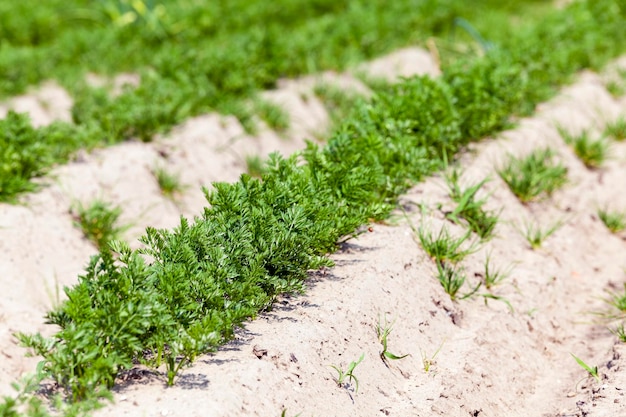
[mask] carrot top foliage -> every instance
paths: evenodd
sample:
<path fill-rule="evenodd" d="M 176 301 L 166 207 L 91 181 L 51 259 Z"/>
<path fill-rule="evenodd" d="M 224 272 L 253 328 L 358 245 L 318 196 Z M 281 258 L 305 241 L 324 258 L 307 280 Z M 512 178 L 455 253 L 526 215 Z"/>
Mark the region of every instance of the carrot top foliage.
<path fill-rule="evenodd" d="M 455 18 L 461 16 L 470 21 L 487 37 L 497 39 L 513 25 L 520 25 L 549 7 L 538 1 L 483 1 L 474 6 L 463 0 L 398 0 L 283 0 L 276 2 L 257 0 L 208 1 L 204 0 L 46 0 L 0 1 L 0 98 L 15 95 L 46 80 L 55 79 L 73 95 L 72 124 L 57 123 L 55 127 L 37 129 L 31 134 L 43 137 L 63 135 L 67 140 L 53 143 L 40 140 L 38 145 L 21 145 L 20 155 L 0 155 L 0 177 L 12 184 L 0 187 L 0 201 L 14 200 L 19 193 L 32 190 L 31 177 L 43 174 L 52 164 L 66 162 L 76 149 L 115 143 L 133 138 L 145 141 L 190 117 L 210 111 L 236 115 L 248 132 L 254 132 L 255 113 L 278 129 L 284 129 L 287 121 L 280 112 L 255 100 L 256 91 L 275 87 L 277 80 L 329 69 L 340 70 L 356 63 L 433 36 L 446 40 L 455 28 Z M 85 81 L 87 74 L 113 76 L 122 72 L 136 73 L 140 78 L 139 86 L 127 88 L 114 97 L 106 87 L 94 87 Z M 473 40 L 456 29 L 454 41 L 473 45 Z M 46 150 L 54 157 L 32 158 L 41 150 Z M 9 171 L 1 167 L 8 160 L 15 168 Z M 1 138 L 4 128 L 0 125 L 0 149 L 7 142 Z"/>
<path fill-rule="evenodd" d="M 146 248 L 134 251 L 121 242 L 113 243 L 91 260 L 76 286 L 65 288 L 67 300 L 46 317 L 60 329 L 51 339 L 36 335 L 20 335 L 21 341 L 43 358 L 39 377 L 55 380 L 66 397 L 77 404 L 103 395 L 113 385 L 118 374 L 139 362 L 152 366 L 166 365 L 168 383 L 172 384 L 182 367 L 233 337 L 235 328 L 270 305 L 278 294 L 303 290 L 307 271 L 333 264 L 325 255 L 335 250 L 339 239 L 357 233 L 360 226 L 388 215 L 399 195 L 414 183 L 440 167 L 466 143 L 506 127 L 510 116 L 528 111 L 579 68 L 600 65 L 623 50 L 626 38 L 626 3 L 622 0 L 577 2 L 503 42 L 480 60 L 462 61 L 447 70 L 442 78 L 412 77 L 378 92 L 369 103 L 361 102 L 322 148 L 313 144 L 288 158 L 272 155 L 260 180 L 244 174 L 236 184 L 218 183 L 206 194 L 208 206 L 193 222 L 183 219 L 175 230 L 148 229 L 142 240 Z M 15 405 L 8 401 L 0 409 L 5 413 Z M 546 39 L 559 42 L 546 50 Z"/>

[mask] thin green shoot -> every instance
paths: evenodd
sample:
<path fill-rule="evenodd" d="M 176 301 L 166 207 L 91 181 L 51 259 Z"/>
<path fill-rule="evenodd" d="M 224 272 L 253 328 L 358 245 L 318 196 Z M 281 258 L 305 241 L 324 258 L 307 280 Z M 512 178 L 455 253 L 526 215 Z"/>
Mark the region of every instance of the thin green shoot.
<path fill-rule="evenodd" d="M 622 293 L 614 292 L 610 294 L 610 298 L 604 300 L 609 304 L 615 308 L 621 313 L 626 313 L 626 283 L 624 283 L 624 292 Z"/>
<path fill-rule="evenodd" d="M 609 211 L 608 209 L 598 209 L 598 215 L 601 220 L 608 229 L 613 233 L 618 233 L 626 229 L 626 212 Z"/>
<path fill-rule="evenodd" d="M 626 331 L 624 327 L 624 323 L 623 322 L 615 328 L 610 330 L 613 334 L 617 336 L 618 340 L 623 343 L 626 343 Z"/>
<path fill-rule="evenodd" d="M 246 171 L 251 177 L 260 178 L 262 177 L 266 170 L 265 163 L 260 156 L 256 155 L 247 155 L 246 158 Z"/>
<path fill-rule="evenodd" d="M 386 318 L 386 316 L 383 324 L 379 319 L 379 323 L 377 323 L 376 328 L 377 337 L 383 348 L 379 355 L 381 359 L 385 364 L 385 365 L 389 367 L 388 360 L 399 360 L 409 356 L 409 354 L 401 355 L 396 355 L 388 351 L 388 337 L 391 332 L 394 322 L 389 323 Z"/>
<path fill-rule="evenodd" d="M 469 35 L 482 49 L 483 53 L 487 53 L 492 50 L 496 48 L 496 45 L 492 42 L 485 39 L 473 25 L 468 21 L 460 17 L 455 17 L 453 24 L 453 30 L 457 27 L 464 29 Z"/>
<path fill-rule="evenodd" d="M 563 220 L 559 220 L 546 229 L 542 229 L 540 225 L 530 222 L 526 222 L 523 230 L 520 229 L 520 231 L 526 239 L 532 249 L 535 250 L 541 247 L 545 240 L 557 231 L 561 227 L 565 224 Z"/>
<path fill-rule="evenodd" d="M 445 292 L 449 295 L 451 300 L 453 301 L 465 299 L 470 297 L 476 293 L 482 284 L 480 281 L 469 293 L 459 296 L 458 293 L 463 286 L 466 280 L 466 276 L 463 268 L 457 266 L 449 263 L 443 263 L 437 262 L 437 271 L 438 269 L 437 277 Z"/>
<path fill-rule="evenodd" d="M 93 243 L 99 249 L 105 248 L 108 243 L 114 240 L 119 240 L 120 236 L 129 226 L 119 226 L 117 223 L 122 212 L 121 208 L 101 200 L 97 199 L 86 206 L 79 202 L 75 204 L 71 211 L 74 218 L 74 222 L 82 231 L 85 237 Z"/>
<path fill-rule="evenodd" d="M 489 290 L 493 287 L 500 284 L 509 276 L 513 269 L 512 265 L 504 269 L 495 269 L 490 266 L 491 262 L 491 253 L 486 254 L 484 273 L 482 277 L 485 287 Z"/>
<path fill-rule="evenodd" d="M 574 151 L 577 156 L 588 169 L 597 169 L 603 164 L 607 157 L 609 149 L 608 142 L 603 138 L 593 139 L 588 131 L 584 130 L 578 135 L 572 135 L 563 128 L 559 127 L 558 129 L 561 136 L 564 140 Z"/>
<path fill-rule="evenodd" d="M 283 409 L 281 413 L 281 417 L 286 417 L 286 415 L 287 409 Z M 302 414 L 300 412 L 299 414 L 297 414 L 293 417 L 298 417 Z"/>
<path fill-rule="evenodd" d="M 554 162 L 555 152 L 549 148 L 536 150 L 523 159 L 516 158 L 511 156 L 507 164 L 498 170 L 498 173 L 521 202 L 526 203 L 537 200 L 545 196 L 549 196 L 567 182 L 567 170 L 562 164 Z"/>
<path fill-rule="evenodd" d="M 573 354 L 571 352 L 570 354 L 582 368 L 588 372 L 589 376 L 595 378 L 597 382 L 600 382 L 600 377 L 598 373 L 598 368 L 597 366 L 591 367 L 588 365 L 582 360 Z"/>
<path fill-rule="evenodd" d="M 605 86 L 606 89 L 614 98 L 618 98 L 626 94 L 626 87 L 620 82 L 613 80 L 611 80 L 607 82 L 606 81 Z"/>
<path fill-rule="evenodd" d="M 493 212 L 488 212 L 483 209 L 486 199 L 476 200 L 476 194 L 489 179 L 487 178 L 465 189 L 461 189 L 459 185 L 459 170 L 453 170 L 447 177 L 449 189 L 450 197 L 457 203 L 457 207 L 451 212 L 447 213 L 446 217 L 458 224 L 462 224 L 461 218 L 465 220 L 470 230 L 477 234 L 483 241 L 491 238 L 500 217 Z"/>
<path fill-rule="evenodd" d="M 333 365 L 329 365 L 339 373 L 335 379 L 338 387 L 347 387 L 347 383 L 354 381 L 355 387 L 355 393 L 358 392 L 359 383 L 356 377 L 353 372 L 358 365 L 364 360 L 365 354 L 363 353 L 360 358 L 356 361 L 350 362 L 346 371 L 343 371 L 340 367 Z M 345 382 L 347 378 L 348 382 Z"/>
<path fill-rule="evenodd" d="M 432 366 L 436 365 L 435 359 L 441 350 L 445 342 L 445 338 L 439 346 L 432 356 L 428 357 L 424 351 L 420 348 L 420 351 L 422 359 L 423 368 L 426 373 L 430 372 Z"/>
<path fill-rule="evenodd" d="M 184 187 L 181 183 L 180 179 L 180 175 L 177 173 L 172 173 L 168 171 L 163 167 L 157 165 L 152 171 L 161 192 L 167 199 L 173 200 L 177 194 L 181 193 L 184 189 Z"/>
<path fill-rule="evenodd" d="M 445 226 L 440 229 L 439 233 L 435 236 L 429 229 L 427 231 L 423 224 L 417 231 L 418 237 L 421 245 L 428 255 L 439 264 L 446 262 L 456 263 L 473 253 L 478 249 L 478 242 L 472 241 L 469 246 L 464 249 L 462 247 L 471 235 L 471 231 L 466 232 L 465 234 L 459 237 L 453 237 Z"/>
<path fill-rule="evenodd" d="M 615 98 L 619 98 L 626 94 L 626 69 L 620 68 L 614 73 L 610 75 L 608 80 L 605 84 L 605 87 L 610 94 Z"/>
<path fill-rule="evenodd" d="M 280 133 L 284 132 L 290 127 L 290 118 L 286 111 L 282 107 L 267 100 L 261 99 L 256 99 L 254 102 L 254 111 L 270 128 Z"/>
<path fill-rule="evenodd" d="M 483 297 L 485 305 L 488 305 L 488 300 L 490 299 L 494 300 L 501 301 L 506 304 L 506 305 L 511 313 L 514 313 L 514 309 L 509 301 L 505 298 L 501 296 L 491 293 L 484 293 L 486 294 L 481 294 L 479 295 Z"/>
<path fill-rule="evenodd" d="M 626 117 L 622 115 L 614 121 L 607 124 L 604 131 L 604 135 L 612 138 L 617 141 L 624 141 L 626 138 Z"/>

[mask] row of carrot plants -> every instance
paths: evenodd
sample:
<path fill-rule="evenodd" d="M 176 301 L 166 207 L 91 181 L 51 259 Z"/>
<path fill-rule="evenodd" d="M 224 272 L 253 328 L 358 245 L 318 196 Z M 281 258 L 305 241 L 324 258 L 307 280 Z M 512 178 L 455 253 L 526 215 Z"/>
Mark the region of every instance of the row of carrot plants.
<path fill-rule="evenodd" d="M 72 123 L 57 123 L 41 129 L 28 128 L 27 116 L 12 114 L 0 123 L 0 201 L 15 200 L 19 193 L 35 188 L 31 178 L 42 175 L 53 164 L 66 162 L 77 149 L 116 143 L 131 138 L 138 138 L 145 141 L 192 116 L 211 111 L 236 115 L 250 133 L 255 129 L 255 115 L 268 119 L 281 111 L 255 97 L 256 91 L 275 87 L 277 79 L 326 70 L 339 70 L 406 45 L 424 42 L 428 37 L 449 38 L 454 30 L 454 44 L 477 45 L 454 19 L 463 18 L 487 39 L 496 38 L 512 26 L 520 25 L 551 6 L 541 1 L 506 1 L 489 0 L 471 4 L 462 0 L 398 0 L 391 2 L 380 0 L 281 0 L 270 3 L 260 0 L 207 1 L 203 0 L 48 0 L 0 1 L 0 97 L 21 93 L 28 87 L 52 79 L 60 83 L 73 96 Z M 123 89 L 119 95 L 110 94 L 109 88 L 89 85 L 86 75 L 90 73 L 113 76 L 123 72 L 133 73 L 140 77 L 139 85 Z M 443 44 L 439 52 L 444 57 L 458 53 Z M 468 48 L 463 54 L 476 52 Z"/>
<path fill-rule="evenodd" d="M 336 249 L 338 240 L 358 233 L 362 225 L 385 218 L 394 207 L 398 196 L 418 180 L 444 166 L 463 145 L 509 126 L 512 115 L 526 114 L 582 68 L 598 68 L 623 51 L 626 44 L 626 0 L 589 1 L 577 2 L 544 18 L 541 22 L 509 37 L 479 60 L 461 61 L 447 69 L 441 78 L 413 77 L 379 91 L 369 103 L 360 103 L 322 148 L 310 143 L 306 149 L 287 158 L 273 154 L 261 179 L 254 179 L 244 174 L 237 183 L 216 183 L 211 191 L 206 191 L 208 206 L 193 222 L 183 219 L 175 230 L 148 229 L 142 239 L 145 248 L 133 251 L 125 243 L 115 242 L 92 259 L 76 285 L 65 289 L 67 300 L 47 314 L 47 321 L 60 329 L 51 337 L 21 334 L 20 341 L 43 358 L 35 380 L 53 379 L 67 403 L 56 402 L 68 415 L 92 406 L 114 386 L 117 375 L 139 363 L 156 368 L 165 364 L 167 383 L 174 384 L 177 373 L 201 354 L 213 350 L 233 337 L 235 328 L 270 306 L 278 294 L 303 290 L 308 271 L 333 264 L 327 255 Z M 10 415 L 23 402 L 33 415 L 44 408 L 40 400 L 25 393 L 0 405 L 3 415 Z"/>

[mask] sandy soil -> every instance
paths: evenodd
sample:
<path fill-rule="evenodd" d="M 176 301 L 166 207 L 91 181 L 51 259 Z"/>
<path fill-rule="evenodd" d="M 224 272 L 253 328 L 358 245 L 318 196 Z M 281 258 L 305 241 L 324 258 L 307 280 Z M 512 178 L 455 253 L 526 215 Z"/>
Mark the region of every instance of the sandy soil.
<path fill-rule="evenodd" d="M 508 279 L 492 291 L 509 302 L 512 310 L 502 301 L 485 298 L 483 289 L 473 298 L 452 303 L 435 277 L 435 267 L 420 247 L 406 218 L 398 211 L 387 224 L 374 224 L 371 231 L 347 242 L 332 257 L 337 266 L 311 274 L 306 295 L 282 297 L 272 311 L 263 314 L 239 331 L 236 339 L 213 354 L 204 356 L 182 373 L 175 387 L 167 388 L 162 374 L 138 369 L 128 373 L 115 389 L 115 403 L 97 412 L 97 416 L 280 416 L 284 409 L 286 416 L 626 416 L 625 348 L 594 313 L 607 312 L 606 289 L 620 290 L 626 278 L 626 237 L 611 235 L 596 216 L 598 206 L 626 210 L 626 143 L 612 145 L 612 157 L 600 171 L 587 170 L 558 135 L 556 125 L 574 132 L 584 128 L 601 130 L 604 125 L 626 111 L 626 99 L 615 100 L 606 92 L 598 75 L 586 73 L 553 100 L 540 106 L 535 117 L 520 120 L 516 128 L 474 145 L 460 156 L 465 185 L 491 176 L 482 194 L 489 195 L 488 208 L 502 211 L 495 238 L 463 262 L 470 284 L 477 284 L 488 253 L 494 267 L 513 269 Z M 314 79 L 283 82 L 280 88 L 265 95 L 291 112 L 293 122 L 290 131 L 282 137 L 264 128 L 257 137 L 247 137 L 235 119 L 212 114 L 194 118 L 153 143 L 129 143 L 79 156 L 75 162 L 55 169 L 42 192 L 25 196 L 23 205 L 0 205 L 0 285 L 5 296 L 0 299 L 0 394 L 11 393 L 9 383 L 23 373 L 33 371 L 37 359 L 27 358 L 11 334 L 15 332 L 52 331 L 43 324 L 43 313 L 60 300 L 61 287 L 72 284 L 95 249 L 73 225 L 69 209 L 75 201 L 88 202 L 96 196 L 124 207 L 123 222 L 131 225 L 125 237 L 135 243 L 145 226 L 172 227 L 181 215 L 192 217 L 205 205 L 200 186 L 214 181 L 234 181 L 245 168 L 245 155 L 279 151 L 288 154 L 304 146 L 304 139 L 319 136 L 329 123 L 329 116 L 311 92 Z M 549 199 L 522 206 L 494 172 L 511 154 L 522 155 L 545 145 L 554 148 L 568 169 L 569 184 Z M 453 207 L 442 176 L 436 176 L 414 187 L 401 201 L 413 225 L 424 224 L 436 231 L 444 224 L 454 233 L 462 229 L 444 220 L 444 212 Z M 425 64 L 410 71 L 438 73 L 428 55 L 408 49 L 389 58 L 387 68 L 379 61 L 372 64 L 372 76 L 407 75 L 408 64 L 401 64 L 403 52 L 411 63 L 418 55 Z M 157 164 L 179 173 L 187 189 L 174 203 L 161 195 L 151 171 Z M 545 227 L 561 219 L 565 224 L 537 250 L 532 250 L 518 229 L 532 219 Z M 28 99 L 41 106 L 31 112 L 39 125 L 68 114 L 41 104 L 40 91 L 5 104 L 5 108 Z M 375 325 L 383 321 L 393 322 L 388 349 L 407 358 L 383 363 Z M 337 387 L 333 365 L 344 369 L 363 354 L 365 359 L 353 371 L 359 382 Z M 600 367 L 601 382 L 588 378 L 569 353 Z M 324 79 L 366 90 L 347 74 L 323 74 Z"/>

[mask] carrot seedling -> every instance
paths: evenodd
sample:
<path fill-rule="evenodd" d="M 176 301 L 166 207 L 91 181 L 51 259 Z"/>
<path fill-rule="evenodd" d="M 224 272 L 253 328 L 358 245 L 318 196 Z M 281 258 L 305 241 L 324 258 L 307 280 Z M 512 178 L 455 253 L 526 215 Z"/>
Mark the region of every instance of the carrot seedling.
<path fill-rule="evenodd" d="M 557 231 L 564 223 L 561 219 L 545 230 L 538 225 L 527 221 L 525 224 L 525 229 L 520 231 L 524 236 L 530 245 L 533 250 L 540 248 L 542 244 L 546 239 Z"/>
<path fill-rule="evenodd" d="M 450 197 L 457 203 L 457 207 L 453 211 L 446 214 L 446 217 L 458 224 L 462 224 L 461 219 L 465 220 L 469 229 L 478 235 L 483 241 L 492 238 L 498 219 L 498 215 L 494 212 L 485 211 L 482 206 L 486 203 L 486 199 L 476 200 L 476 194 L 489 179 L 487 178 L 465 189 L 461 189 L 459 182 L 460 173 L 457 169 L 447 176 Z"/>
<path fill-rule="evenodd" d="M 588 372 L 589 376 L 594 377 L 598 383 L 599 381 L 600 383 L 600 377 L 598 373 L 598 368 L 599 367 L 595 366 L 593 368 L 588 365 L 582 360 L 573 354 L 571 352 L 570 354 L 582 368 Z"/>
<path fill-rule="evenodd" d="M 613 233 L 618 233 L 626 229 L 626 212 L 609 211 L 608 209 L 598 209 L 598 215 L 601 220 L 607 228 Z"/>
<path fill-rule="evenodd" d="M 257 155 L 247 155 L 246 158 L 246 170 L 249 176 L 257 178 L 261 178 L 266 170 L 265 164 L 261 157 Z"/>
<path fill-rule="evenodd" d="M 613 122 L 607 124 L 604 131 L 604 135 L 612 138 L 617 141 L 622 141 L 626 139 L 626 117 L 621 116 Z"/>
<path fill-rule="evenodd" d="M 567 170 L 563 165 L 554 162 L 555 152 L 548 148 L 544 149 L 536 150 L 522 160 L 511 156 L 506 166 L 498 170 L 498 174 L 506 182 L 510 189 L 518 198 L 523 203 L 534 201 L 544 196 L 549 196 L 567 182 Z"/>
<path fill-rule="evenodd" d="M 346 379 L 350 382 L 354 381 L 355 385 L 355 392 L 358 392 L 359 383 L 357 377 L 353 373 L 357 365 L 359 365 L 363 360 L 366 354 L 362 354 L 358 361 L 352 361 L 348 366 L 347 370 L 344 372 L 340 367 L 333 365 L 329 365 L 336 370 L 338 374 L 335 380 L 339 387 L 347 387 Z"/>
<path fill-rule="evenodd" d="M 184 188 L 181 183 L 179 174 L 175 173 L 168 172 L 165 168 L 161 167 L 155 167 L 152 172 L 157 182 L 162 194 L 168 199 L 173 200 L 176 194 L 182 192 Z"/>
<path fill-rule="evenodd" d="M 578 157 L 588 169 L 598 169 L 604 162 L 606 160 L 609 149 L 608 143 L 604 138 L 592 139 L 589 132 L 585 130 L 578 135 L 572 135 L 563 128 L 558 128 L 560 134 L 563 139 L 573 150 Z"/>
<path fill-rule="evenodd" d="M 81 229 L 85 237 L 96 245 L 97 249 L 103 249 L 111 240 L 118 240 L 120 236 L 129 226 L 118 226 L 117 223 L 122 211 L 120 207 L 111 204 L 98 199 L 96 199 L 86 207 L 80 203 L 75 203 L 72 211 L 74 219 L 74 223 Z"/>
<path fill-rule="evenodd" d="M 376 325 L 376 331 L 378 339 L 381 344 L 383 348 L 379 355 L 382 361 L 388 366 L 388 360 L 397 360 L 402 359 L 410 355 L 409 354 L 401 355 L 396 355 L 388 351 L 388 337 L 391 332 L 394 322 L 389 323 L 385 317 L 384 324 L 380 322 Z"/>
<path fill-rule="evenodd" d="M 445 341 L 445 340 L 441 342 L 441 343 L 437 349 L 431 357 L 428 357 L 422 349 L 420 347 L 420 352 L 422 357 L 422 361 L 424 372 L 428 373 L 433 365 L 435 365 L 435 359 L 441 350 Z"/>
<path fill-rule="evenodd" d="M 491 255 L 489 252 L 486 257 L 485 263 L 484 274 L 482 278 L 486 288 L 489 289 L 501 283 L 505 279 L 509 276 L 512 271 L 512 266 L 510 266 L 504 270 L 500 269 L 495 269 L 492 267 L 490 267 L 491 262 Z"/>
<path fill-rule="evenodd" d="M 429 256 L 439 264 L 446 262 L 456 263 L 460 261 L 470 254 L 474 253 L 478 248 L 478 242 L 471 242 L 468 248 L 463 249 L 462 246 L 470 238 L 471 230 L 457 238 L 451 236 L 446 227 L 442 227 L 438 234 L 434 235 L 431 231 L 427 230 L 421 225 L 417 232 L 419 240 L 423 248 Z"/>

